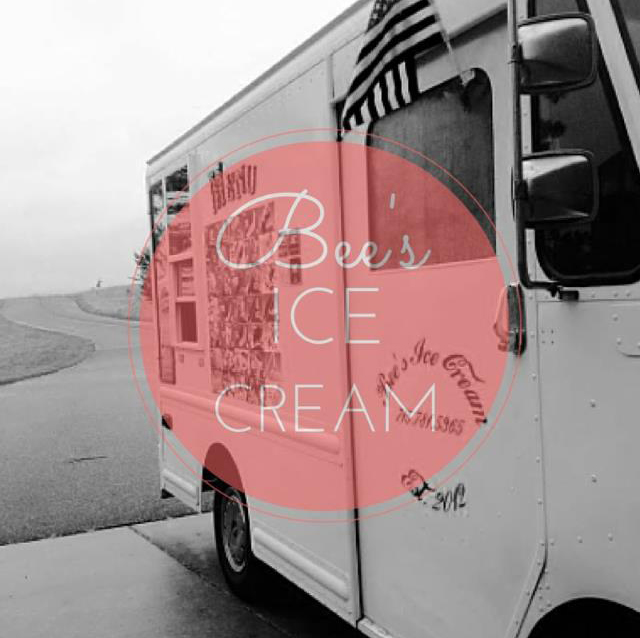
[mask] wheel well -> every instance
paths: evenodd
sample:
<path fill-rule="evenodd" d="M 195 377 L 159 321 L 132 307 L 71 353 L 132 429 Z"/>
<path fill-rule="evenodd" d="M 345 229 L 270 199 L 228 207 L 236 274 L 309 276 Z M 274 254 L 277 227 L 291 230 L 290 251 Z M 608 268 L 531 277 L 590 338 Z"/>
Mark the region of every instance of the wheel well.
<path fill-rule="evenodd" d="M 636 635 L 640 635 L 640 614 L 630 608 L 620 604 L 599 598 L 583 598 L 570 601 L 561 605 L 550 612 L 538 622 L 529 638 L 564 638 L 575 635 L 584 638 L 611 636 L 612 638 Z"/>
<path fill-rule="evenodd" d="M 202 482 L 202 491 L 205 492 L 220 488 L 220 484 L 227 484 L 243 492 L 241 478 L 236 464 L 231 454 L 224 445 L 217 443 L 211 446 L 208 451 L 203 465 Z"/>

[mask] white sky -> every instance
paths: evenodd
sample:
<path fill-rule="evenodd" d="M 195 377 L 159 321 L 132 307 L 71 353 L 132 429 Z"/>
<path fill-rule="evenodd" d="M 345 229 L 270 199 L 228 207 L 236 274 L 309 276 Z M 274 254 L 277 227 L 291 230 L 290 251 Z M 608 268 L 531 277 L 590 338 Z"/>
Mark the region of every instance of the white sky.
<path fill-rule="evenodd" d="M 145 161 L 353 3 L 352 0 L 271 0 L 181 0 L 39 0 L 3 4 L 3 30 L 0 46 L 0 190 L 2 197 L 2 227 L 0 231 L 0 298 L 50 292 L 71 292 L 91 287 L 101 277 L 106 285 L 126 284 L 133 271 L 133 252 L 142 248 L 148 232 L 144 183 Z"/>

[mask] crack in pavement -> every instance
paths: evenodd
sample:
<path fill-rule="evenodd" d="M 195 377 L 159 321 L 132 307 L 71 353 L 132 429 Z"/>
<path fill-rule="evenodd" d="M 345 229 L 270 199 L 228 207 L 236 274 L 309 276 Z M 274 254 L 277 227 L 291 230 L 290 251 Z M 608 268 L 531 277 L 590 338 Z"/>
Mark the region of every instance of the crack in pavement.
<path fill-rule="evenodd" d="M 91 461 L 101 460 L 108 459 L 108 456 L 100 455 L 95 455 L 97 456 L 92 456 L 72 458 L 65 461 L 69 464 L 73 464 Z"/>

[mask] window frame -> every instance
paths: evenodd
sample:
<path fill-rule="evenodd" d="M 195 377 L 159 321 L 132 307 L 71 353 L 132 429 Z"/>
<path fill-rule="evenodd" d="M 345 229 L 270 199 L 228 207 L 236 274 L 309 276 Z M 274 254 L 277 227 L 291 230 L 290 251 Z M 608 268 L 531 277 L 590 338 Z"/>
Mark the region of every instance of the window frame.
<path fill-rule="evenodd" d="M 175 346 L 180 348 L 195 349 L 199 349 L 202 341 L 198 321 L 197 309 L 198 309 L 195 269 L 193 254 L 189 252 L 180 253 L 169 258 L 169 263 L 171 270 L 171 280 L 172 308 L 174 317 L 175 335 Z M 183 340 L 182 327 L 182 315 L 178 308 L 191 303 L 194 307 L 196 340 L 192 341 Z M 193 294 L 189 295 L 181 294 L 180 287 L 180 270 L 182 265 L 190 262 L 193 273 Z"/>
<path fill-rule="evenodd" d="M 160 307 L 161 301 L 158 288 L 158 282 L 156 252 L 162 236 L 158 236 L 156 228 L 158 224 L 162 219 L 166 220 L 165 178 L 161 174 L 152 179 L 148 185 L 148 190 L 152 257 L 151 261 L 153 282 L 153 299 L 155 316 L 154 321 L 156 331 L 158 359 L 158 367 L 159 379 L 162 384 L 176 385 L 175 344 L 171 343 L 163 344 L 162 339 L 162 331 L 160 321 L 161 314 Z M 161 207 L 157 212 L 153 202 L 154 192 L 158 187 L 161 200 Z M 172 324 L 171 309 L 169 309 L 169 332 L 172 332 Z M 165 268 L 169 268 L 168 259 Z M 161 235 L 167 230 L 165 226 Z"/>
<path fill-rule="evenodd" d="M 632 68 L 639 91 L 640 89 L 640 51 L 636 51 L 635 46 L 631 38 L 627 24 L 627 21 L 621 6 L 619 0 L 611 0 L 611 4 L 627 55 L 627 57 Z"/>
<path fill-rule="evenodd" d="M 579 288 L 631 285 L 640 282 L 640 260 L 634 268 L 624 271 L 569 275 L 560 273 L 551 262 L 543 244 L 545 233 L 550 231 L 540 230 L 535 232 L 535 250 L 537 261 L 545 275 L 552 281 L 564 286 Z M 640 171 L 636 161 L 626 124 L 620 105 L 619 99 L 612 82 L 606 59 L 601 51 L 599 36 L 598 38 L 599 63 L 598 75 L 614 126 L 621 141 L 621 150 L 631 157 Z M 535 153 L 534 143 L 537 138 L 536 130 L 539 119 L 539 108 L 540 96 L 533 96 L 531 100 L 531 113 L 530 117 L 532 149 Z M 537 16 L 536 5 L 541 0 L 528 0 L 528 16 Z M 591 14 L 586 0 L 574 0 L 580 12 Z M 561 15 L 557 11 L 554 15 Z"/>
<path fill-rule="evenodd" d="M 496 173 L 496 140 L 495 129 L 494 88 L 490 71 L 477 64 L 470 69 L 483 74 L 488 82 L 490 92 L 491 114 L 490 130 L 491 134 L 490 148 L 491 184 L 491 205 L 486 208 L 479 200 L 476 194 L 463 183 L 458 177 L 445 166 L 434 163 L 436 170 L 431 175 L 441 183 L 443 183 L 437 173 L 448 174 L 457 187 L 464 192 L 473 203 L 476 209 L 483 214 L 489 213 L 488 221 L 493 229 L 493 238 L 482 229 L 493 251 L 493 255 L 435 263 L 428 262 L 420 268 L 436 267 L 440 268 L 460 266 L 496 258 L 499 242 L 497 204 Z M 459 74 L 454 74 L 438 81 L 420 91 L 419 99 L 439 89 L 459 78 Z M 365 134 L 365 144 L 366 148 L 372 147 L 373 138 L 384 139 L 374 131 L 374 127 L 385 119 L 381 118 L 366 125 Z M 371 230 L 371 209 L 369 203 L 369 158 L 367 154 L 367 236 L 369 241 L 373 241 Z M 376 269 L 370 268 L 372 274 L 388 274 L 406 272 L 411 272 L 398 267 Z M 467 202 L 460 198 L 460 193 L 453 191 L 452 194 L 468 209 Z M 406 106 L 391 113 L 400 113 L 418 100 L 415 100 Z M 425 154 L 408 147 L 417 156 L 423 155 L 429 159 Z M 341 109 L 337 109 L 339 118 Z M 479 223 L 474 214 L 474 219 Z M 401 146 L 404 144 L 395 142 Z"/>
<path fill-rule="evenodd" d="M 165 348 L 176 350 L 185 350 L 204 351 L 204 337 L 198 317 L 198 309 L 200 305 L 197 280 L 195 275 L 196 265 L 193 223 L 190 232 L 191 245 L 183 251 L 171 254 L 170 235 L 170 224 L 172 219 L 190 205 L 191 190 L 189 179 L 190 171 L 188 158 L 181 157 L 163 169 L 161 173 L 152 178 L 148 187 L 148 193 L 160 183 L 162 187 L 163 203 L 164 207 L 157 219 L 152 219 L 152 228 L 160 220 L 164 220 L 164 227 L 161 237 L 156 237 L 156 233 L 152 233 L 153 254 L 155 254 L 160 241 L 164 240 L 166 244 L 166 263 L 168 282 L 170 313 L 169 332 L 171 336 L 171 342 L 166 344 L 159 344 L 160 349 Z M 181 314 L 177 306 L 191 303 L 195 306 L 196 330 L 196 341 L 182 341 Z M 178 296 L 178 272 L 179 264 L 190 261 L 194 270 L 194 286 L 193 295 L 183 296 Z M 167 180 L 185 170 L 186 187 L 181 191 L 167 191 Z M 178 211 L 170 214 L 171 206 L 181 206 Z M 162 381 L 168 383 L 175 383 L 175 381 Z M 157 311 L 159 318 L 160 314 L 158 306 Z M 162 302 L 158 298 L 157 305 Z M 171 199 L 170 194 L 174 195 Z"/>

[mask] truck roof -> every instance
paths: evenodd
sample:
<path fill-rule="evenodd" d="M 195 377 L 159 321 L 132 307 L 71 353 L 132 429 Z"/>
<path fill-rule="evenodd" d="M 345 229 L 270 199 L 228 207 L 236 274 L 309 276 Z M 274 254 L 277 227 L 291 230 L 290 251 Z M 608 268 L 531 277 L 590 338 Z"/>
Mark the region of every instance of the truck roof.
<path fill-rule="evenodd" d="M 298 57 L 324 38 L 336 31 L 336 42 L 347 33 L 352 37 L 356 37 L 364 32 L 369 14 L 369 8 L 373 0 L 356 0 L 356 2 L 258 77 L 252 82 L 169 144 L 147 161 L 148 166 L 153 164 L 190 137 L 227 111 L 261 86 Z M 443 26 L 449 37 L 454 37 L 506 8 L 507 0 L 436 0 Z"/>

